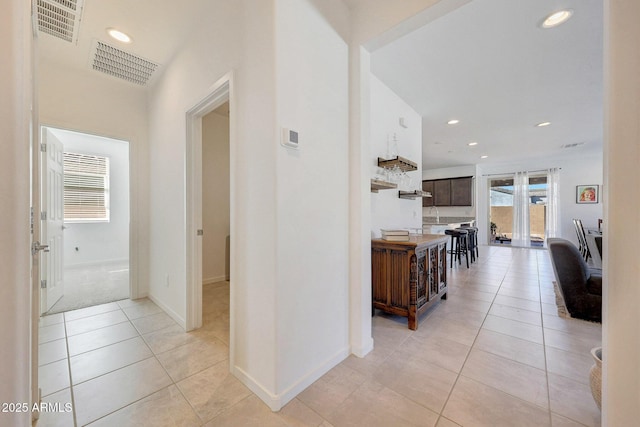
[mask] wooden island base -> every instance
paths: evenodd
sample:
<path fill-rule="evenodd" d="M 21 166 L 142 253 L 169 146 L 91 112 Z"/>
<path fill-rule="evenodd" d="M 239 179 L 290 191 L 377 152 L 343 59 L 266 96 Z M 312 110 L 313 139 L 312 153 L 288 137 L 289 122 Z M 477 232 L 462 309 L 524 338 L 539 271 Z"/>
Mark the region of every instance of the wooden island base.
<path fill-rule="evenodd" d="M 379 239 L 372 239 L 372 310 L 379 309 L 388 313 L 408 317 L 408 328 L 414 330 L 418 328 L 418 317 L 438 300 L 447 298 L 447 258 L 446 247 L 447 237 L 442 235 L 419 235 L 411 236 L 409 241 L 396 242 Z"/>

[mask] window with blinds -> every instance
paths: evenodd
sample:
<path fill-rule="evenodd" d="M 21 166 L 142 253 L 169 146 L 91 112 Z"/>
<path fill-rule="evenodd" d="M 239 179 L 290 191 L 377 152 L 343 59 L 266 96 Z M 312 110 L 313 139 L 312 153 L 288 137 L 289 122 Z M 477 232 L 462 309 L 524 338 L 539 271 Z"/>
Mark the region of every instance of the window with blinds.
<path fill-rule="evenodd" d="M 106 157 L 76 153 L 64 152 L 64 217 L 66 222 L 109 221 L 109 159 Z"/>

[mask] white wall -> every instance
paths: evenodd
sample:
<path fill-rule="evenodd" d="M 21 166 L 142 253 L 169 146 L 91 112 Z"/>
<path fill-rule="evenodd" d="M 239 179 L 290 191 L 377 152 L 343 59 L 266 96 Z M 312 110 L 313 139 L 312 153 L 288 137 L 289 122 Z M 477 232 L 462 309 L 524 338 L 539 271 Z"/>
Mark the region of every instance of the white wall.
<path fill-rule="evenodd" d="M 441 217 L 476 217 L 477 181 L 476 177 L 477 173 L 477 169 L 475 165 L 470 165 L 466 166 L 460 166 L 448 168 L 422 170 L 422 180 L 430 180 L 451 178 L 473 176 L 473 195 L 472 206 L 460 206 L 438 207 L 438 212 Z M 436 216 L 435 208 L 430 207 L 424 207 L 422 213 L 424 217 L 432 217 Z"/>
<path fill-rule="evenodd" d="M 230 234 L 230 201 L 229 134 L 229 117 L 212 112 L 202 118 L 202 195 L 203 227 L 204 233 L 202 246 L 203 270 L 202 275 L 204 283 L 213 283 L 229 279 L 229 257 L 227 240 Z"/>
<path fill-rule="evenodd" d="M 64 233 L 64 253 L 63 258 L 65 267 L 72 267 L 105 263 L 117 261 L 128 261 L 129 257 L 129 146 L 127 142 L 108 138 L 57 129 L 50 128 L 52 133 L 63 143 L 65 152 L 103 156 L 109 158 L 109 177 L 110 218 L 109 222 L 66 223 Z"/>
<path fill-rule="evenodd" d="M 595 184 L 600 185 L 602 198 L 603 168 L 603 157 L 597 154 L 583 155 L 577 152 L 575 157 L 540 160 L 517 164 L 487 165 L 479 166 L 477 224 L 479 228 L 479 242 L 487 243 L 488 236 L 489 213 L 488 196 L 488 179 L 487 175 L 509 173 L 520 171 L 536 171 L 553 167 L 560 167 L 559 192 L 560 237 L 570 240 L 576 244 L 578 239 L 571 219 L 575 218 L 582 219 L 584 227 L 597 227 L 598 218 L 603 218 L 603 205 L 602 200 L 597 204 L 576 204 L 576 185 Z"/>
<path fill-rule="evenodd" d="M 147 119 L 147 103 L 145 90 L 133 84 L 128 84 L 89 69 L 84 72 L 68 68 L 56 62 L 41 60 L 38 69 L 38 82 L 40 122 L 43 125 L 128 141 L 130 153 L 130 205 L 131 209 L 130 222 L 131 239 L 129 243 L 130 273 L 133 298 L 142 297 L 148 294 L 149 274 L 148 258 L 149 254 L 149 177 Z"/>
<path fill-rule="evenodd" d="M 349 13 L 340 1 L 333 1 L 329 16 L 325 16 L 309 0 L 277 0 L 276 5 L 276 52 L 278 125 L 299 131 L 300 148 L 296 151 L 279 146 L 277 138 L 272 145 L 277 154 L 277 243 L 277 262 L 278 269 L 277 311 L 278 391 L 286 402 L 349 354 L 348 327 L 348 58 L 347 42 L 340 35 L 344 17 Z"/>
<path fill-rule="evenodd" d="M 605 5 L 605 185 L 604 199 L 606 206 L 604 228 L 603 339 L 603 408 L 602 425 L 606 427 L 628 426 L 637 424 L 640 417 L 639 393 L 640 375 L 640 336 L 639 332 L 640 314 L 638 307 L 640 303 L 640 264 L 637 260 L 637 239 L 629 237 L 629 230 L 640 221 L 640 200 L 635 196 L 640 180 L 640 128 L 638 120 L 640 116 L 640 51 L 637 47 L 640 34 L 637 18 L 640 14 L 640 3 L 636 1 L 616 1 L 606 0 Z"/>
<path fill-rule="evenodd" d="M 398 190 L 409 191 L 417 188 L 422 189 L 422 168 L 421 164 L 422 154 L 421 142 L 422 138 L 421 116 L 400 98 L 375 76 L 371 75 L 370 80 L 371 128 L 370 132 L 371 150 L 370 172 L 372 178 L 376 167 L 378 157 L 386 158 L 388 153 L 388 138 L 393 139 L 393 135 L 396 134 L 399 155 L 417 163 L 418 170 L 406 173 L 412 178 L 412 187 L 400 185 L 396 190 L 381 190 L 377 193 L 371 193 L 371 231 L 373 236 L 380 237 L 381 229 L 410 228 L 422 228 L 422 199 L 399 199 Z M 400 118 L 404 118 L 407 128 L 400 126 Z"/>
<path fill-rule="evenodd" d="M 29 165 L 30 134 L 32 97 L 31 24 L 28 4 L 20 0 L 12 0 L 3 3 L 3 12 L 0 18 L 0 76 L 0 148 L 2 152 L 0 160 L 0 258 L 0 339 L 4 343 L 0 348 L 0 402 L 32 402 L 30 394 L 31 368 L 30 338 L 31 330 L 31 309 L 29 212 L 30 208 L 29 191 L 30 170 Z M 0 412 L 0 425 L 27 427 L 31 425 L 30 413 Z"/>
<path fill-rule="evenodd" d="M 194 23 L 192 35 L 159 77 L 149 96 L 150 178 L 154 184 L 150 189 L 150 296 L 184 326 L 186 311 L 186 266 L 185 193 L 186 113 L 212 92 L 213 85 L 226 74 L 234 71 L 230 99 L 231 117 L 230 138 L 232 235 L 231 256 L 231 365 L 232 372 L 268 403 L 276 401 L 276 235 L 276 147 L 274 7 L 273 1 L 244 0 L 232 2 L 218 0 L 200 3 L 202 21 Z"/>

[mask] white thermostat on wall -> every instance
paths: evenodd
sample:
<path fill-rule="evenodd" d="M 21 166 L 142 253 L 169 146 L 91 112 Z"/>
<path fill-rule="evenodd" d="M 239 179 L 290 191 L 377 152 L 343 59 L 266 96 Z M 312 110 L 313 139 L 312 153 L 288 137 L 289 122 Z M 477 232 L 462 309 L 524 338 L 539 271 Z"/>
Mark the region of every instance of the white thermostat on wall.
<path fill-rule="evenodd" d="M 287 128 L 282 128 L 282 134 L 281 145 L 282 145 L 288 148 L 299 149 L 299 136 L 298 132 Z"/>

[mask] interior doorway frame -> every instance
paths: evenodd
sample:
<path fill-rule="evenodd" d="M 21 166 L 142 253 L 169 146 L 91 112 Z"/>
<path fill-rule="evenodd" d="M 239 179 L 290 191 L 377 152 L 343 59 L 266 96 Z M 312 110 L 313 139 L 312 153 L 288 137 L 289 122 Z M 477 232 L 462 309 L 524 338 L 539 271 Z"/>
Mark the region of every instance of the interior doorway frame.
<path fill-rule="evenodd" d="M 233 73 L 229 72 L 210 87 L 207 92 L 186 114 L 185 195 L 186 282 L 186 308 L 185 329 L 189 331 L 202 327 L 202 291 L 203 287 L 202 280 L 202 157 L 202 118 L 226 102 L 229 101 L 229 154 L 230 196 L 229 200 L 230 214 L 230 277 L 238 277 L 235 273 L 234 239 L 237 235 L 235 218 L 236 206 L 235 190 L 236 184 L 236 174 L 235 161 L 236 157 L 235 116 L 235 101 L 233 81 Z M 234 291 L 232 286 L 230 292 L 230 332 L 229 361 L 233 364 L 234 320 Z"/>
<path fill-rule="evenodd" d="M 139 240 L 138 231 L 139 215 L 136 200 L 139 200 L 138 183 L 139 178 L 134 165 L 138 164 L 137 143 L 131 138 L 114 135 L 99 134 L 95 132 L 74 128 L 62 125 L 53 124 L 47 121 L 41 121 L 38 125 L 38 140 L 40 143 L 42 130 L 46 128 L 55 129 L 97 137 L 111 139 L 127 143 L 128 157 L 129 191 L 129 228 L 128 232 L 129 260 L 129 299 L 133 300 L 140 298 L 139 273 L 140 269 L 139 254 Z M 46 190 L 41 189 L 41 192 Z"/>

